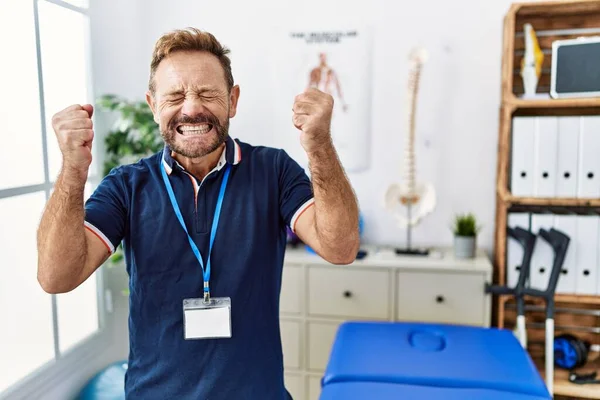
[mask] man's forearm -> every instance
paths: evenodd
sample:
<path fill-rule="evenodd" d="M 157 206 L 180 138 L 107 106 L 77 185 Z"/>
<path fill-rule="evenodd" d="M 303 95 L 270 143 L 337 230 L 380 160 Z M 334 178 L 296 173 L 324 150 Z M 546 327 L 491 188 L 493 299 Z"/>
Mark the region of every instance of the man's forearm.
<path fill-rule="evenodd" d="M 323 252 L 343 263 L 354 260 L 359 246 L 358 220 L 359 214 L 356 197 L 339 161 L 337 153 L 329 140 L 313 152 L 308 153 L 309 163 L 315 200 L 315 227 L 317 236 Z"/>
<path fill-rule="evenodd" d="M 85 264 L 87 249 L 84 222 L 84 210 L 83 199 L 86 176 L 79 171 L 63 169 L 57 179 L 53 193 L 48 201 L 40 223 L 37 236 L 38 248 L 38 281 L 45 291 L 55 293 L 71 290 Z"/>

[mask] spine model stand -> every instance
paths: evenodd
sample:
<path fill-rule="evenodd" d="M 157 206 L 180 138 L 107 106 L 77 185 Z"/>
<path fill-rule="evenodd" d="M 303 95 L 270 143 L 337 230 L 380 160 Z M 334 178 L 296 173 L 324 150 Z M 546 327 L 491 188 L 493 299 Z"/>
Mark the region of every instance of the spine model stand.
<path fill-rule="evenodd" d="M 403 162 L 403 182 L 399 184 L 395 183 L 390 186 L 385 195 L 385 201 L 386 209 L 394 215 L 401 228 L 405 228 L 407 233 L 407 247 L 395 249 L 397 254 L 426 255 L 430 252 L 426 249 L 414 249 L 411 244 L 412 237 L 411 232 L 413 227 L 419 224 L 424 217 L 432 212 L 436 205 L 436 197 L 435 190 L 432 184 L 418 182 L 416 177 L 415 156 L 415 137 L 416 103 L 422 66 L 428 56 L 424 49 L 416 49 L 411 52 L 408 85 L 407 102 L 408 128 L 406 134 L 406 143 Z"/>

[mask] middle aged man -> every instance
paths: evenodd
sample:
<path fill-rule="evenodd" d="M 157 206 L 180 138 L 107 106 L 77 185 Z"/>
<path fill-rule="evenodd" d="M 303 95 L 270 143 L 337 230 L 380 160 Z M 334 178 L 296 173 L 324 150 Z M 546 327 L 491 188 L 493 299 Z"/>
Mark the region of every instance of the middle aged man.
<path fill-rule="evenodd" d="M 39 259 L 38 280 L 46 292 L 61 293 L 73 290 L 88 278 L 123 240 L 130 283 L 130 353 L 125 385 L 127 399 L 264 400 L 290 398 L 283 381 L 283 362 L 279 324 L 279 300 L 287 225 L 306 243 L 330 263 L 345 264 L 354 261 L 359 246 L 357 201 L 337 157 L 330 134 L 333 97 L 313 88 L 290 100 L 291 122 L 298 128 L 300 144 L 308 155 L 312 180 L 283 150 L 247 144 L 229 137 L 229 119 L 235 116 L 241 89 L 234 82 L 227 50 L 211 34 L 190 28 L 167 33 L 157 41 L 153 52 L 147 99 L 165 142 L 164 150 L 134 164 L 121 166 L 110 172 L 84 206 L 83 192 L 92 156 L 92 105 L 73 105 L 53 116 L 53 125 L 63 156 L 63 166 L 39 227 L 38 238 Z"/>

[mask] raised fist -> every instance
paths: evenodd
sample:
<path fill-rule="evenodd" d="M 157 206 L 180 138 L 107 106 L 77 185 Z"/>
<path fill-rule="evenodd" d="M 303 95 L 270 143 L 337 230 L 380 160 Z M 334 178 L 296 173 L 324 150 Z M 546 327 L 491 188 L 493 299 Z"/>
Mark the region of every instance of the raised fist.
<path fill-rule="evenodd" d="M 302 132 L 300 136 L 302 147 L 309 153 L 320 148 L 331 141 L 331 134 L 330 134 L 333 105 L 333 100 L 332 96 L 316 89 L 311 88 L 295 97 L 293 108 L 293 125 Z"/>
<path fill-rule="evenodd" d="M 87 173 L 92 160 L 92 143 L 94 135 L 92 118 L 93 110 L 93 106 L 89 104 L 84 105 L 73 105 L 55 114 L 52 119 L 52 126 L 58 140 L 59 146 L 63 156 L 63 168 L 73 169 L 82 173 Z"/>

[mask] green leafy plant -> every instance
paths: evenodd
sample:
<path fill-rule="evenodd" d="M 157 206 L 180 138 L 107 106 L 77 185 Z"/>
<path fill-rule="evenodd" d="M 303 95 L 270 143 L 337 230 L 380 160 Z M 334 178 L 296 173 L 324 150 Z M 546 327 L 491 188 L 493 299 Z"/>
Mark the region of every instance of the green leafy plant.
<path fill-rule="evenodd" d="M 106 157 L 103 167 L 103 176 L 109 174 L 112 169 L 121 165 L 136 162 L 142 158 L 157 152 L 164 146 L 160 133 L 159 128 L 154 119 L 151 109 L 145 101 L 130 101 L 108 93 L 97 100 L 97 105 L 100 110 L 117 113 L 117 118 L 104 139 L 106 148 Z M 110 259 L 112 265 L 120 264 L 124 257 L 121 244 Z"/>
<path fill-rule="evenodd" d="M 100 110 L 118 112 L 118 117 L 112 128 L 105 137 L 106 157 L 103 172 L 105 176 L 113 168 L 126 163 L 131 163 L 158 151 L 163 147 L 163 143 L 158 126 L 155 122 L 151 109 L 145 101 L 129 101 L 114 95 L 108 94 L 99 98 L 97 102 Z"/>
<path fill-rule="evenodd" d="M 465 214 L 459 214 L 455 216 L 453 227 L 453 231 L 456 236 L 471 237 L 476 236 L 479 232 L 481 228 L 478 226 L 476 218 L 473 213 L 467 213 Z"/>

